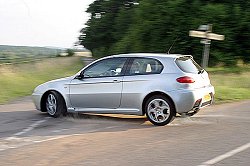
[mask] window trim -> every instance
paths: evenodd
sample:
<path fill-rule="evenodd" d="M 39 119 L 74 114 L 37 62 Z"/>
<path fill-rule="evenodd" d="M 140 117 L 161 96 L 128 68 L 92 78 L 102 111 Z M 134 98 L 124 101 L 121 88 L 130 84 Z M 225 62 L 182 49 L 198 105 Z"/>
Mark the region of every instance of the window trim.
<path fill-rule="evenodd" d="M 132 57 L 130 58 L 129 59 L 128 64 L 125 72 L 125 76 L 133 76 L 146 75 L 161 74 L 164 69 L 164 65 L 160 62 L 161 61 L 155 58 L 145 57 Z M 148 59 L 157 61 L 162 67 L 161 71 L 158 73 L 137 73 L 131 74 L 129 73 L 133 63 L 135 59 Z"/>
<path fill-rule="evenodd" d="M 89 66 L 83 70 L 82 70 L 80 74 L 83 80 L 84 79 L 98 78 L 102 78 L 115 77 L 121 77 L 125 75 L 125 71 L 126 71 L 129 59 L 128 57 L 111 57 L 109 58 L 101 59 L 94 63 Z M 121 74 L 120 75 L 112 76 L 106 76 L 90 77 L 84 77 L 84 72 L 90 68 L 97 65 L 103 61 L 107 60 L 111 60 L 112 59 L 125 59 L 125 62 L 122 68 Z"/>

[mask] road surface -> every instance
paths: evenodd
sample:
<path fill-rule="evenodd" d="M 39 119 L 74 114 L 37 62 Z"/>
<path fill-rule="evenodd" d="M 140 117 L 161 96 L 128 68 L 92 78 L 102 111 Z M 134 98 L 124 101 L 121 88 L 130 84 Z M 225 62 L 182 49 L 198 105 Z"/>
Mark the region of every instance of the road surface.
<path fill-rule="evenodd" d="M 35 110 L 30 97 L 4 105 L 0 105 L 0 165 L 18 165 L 31 166 L 51 165 L 55 166 L 60 165 L 92 166 L 96 165 L 109 166 L 121 166 L 126 165 L 151 166 L 208 166 L 212 165 L 219 166 L 246 166 L 250 165 L 250 101 L 211 106 L 204 109 L 192 118 L 177 118 L 169 125 L 161 127 L 157 127 L 148 122 L 145 117 L 118 115 L 69 115 L 65 117 L 57 119 L 48 117 L 45 113 L 41 113 Z"/>

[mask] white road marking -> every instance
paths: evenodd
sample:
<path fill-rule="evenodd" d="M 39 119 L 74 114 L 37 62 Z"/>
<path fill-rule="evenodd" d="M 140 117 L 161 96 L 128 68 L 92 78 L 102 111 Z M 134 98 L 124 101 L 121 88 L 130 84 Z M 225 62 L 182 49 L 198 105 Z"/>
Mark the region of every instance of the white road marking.
<path fill-rule="evenodd" d="M 36 127 L 42 123 L 48 121 L 46 119 L 37 121 L 33 123 L 26 128 L 21 131 L 16 133 L 11 136 L 4 139 L 6 142 L 5 143 L 0 145 L 0 151 L 3 151 L 9 149 L 17 148 L 21 146 L 23 146 L 28 144 L 33 140 L 20 138 L 17 136 L 20 136 L 27 133 L 27 132 L 31 131 Z M 10 143 L 14 143 L 14 142 L 18 144 L 19 145 L 7 145 Z"/>
<path fill-rule="evenodd" d="M 13 141 L 18 144 L 7 145 L 5 144 L 1 145 L 0 143 L 0 151 L 4 151 L 10 149 L 14 149 L 29 145 L 33 145 L 33 144 L 46 142 L 59 139 L 75 136 L 81 136 L 90 133 L 101 131 L 107 129 L 118 127 L 120 126 L 113 126 L 111 127 L 107 127 L 99 129 L 96 129 L 90 130 L 85 133 L 64 135 L 56 136 L 52 136 L 49 138 L 38 140 L 37 139 L 35 140 L 31 138 L 19 138 L 15 136 L 12 136 L 5 139 L 7 141 Z M 41 123 L 45 122 L 47 120 L 42 120 L 40 121 L 36 121 L 38 122 L 34 123 L 31 125 L 29 126 L 36 126 L 40 124 Z"/>
<path fill-rule="evenodd" d="M 106 128 L 99 129 L 95 129 L 87 131 L 86 133 L 76 134 L 63 135 L 49 138 L 47 139 L 34 141 L 32 142 L 36 143 L 40 143 L 49 141 L 54 140 L 65 138 L 75 136 L 80 136 L 85 135 L 89 133 L 97 132 L 103 130 L 108 129 L 111 127 L 104 127 Z M 117 127 L 115 126 L 113 127 L 112 128 L 113 128 Z"/>
<path fill-rule="evenodd" d="M 40 120 L 38 121 L 37 121 L 29 126 L 29 127 L 24 129 L 20 132 L 14 134 L 14 136 L 19 136 L 24 134 L 32 130 L 39 125 L 44 122 L 48 120 Z"/>
<path fill-rule="evenodd" d="M 69 130 L 70 129 L 60 129 L 56 130 L 54 130 L 51 132 L 57 133 Z"/>
<path fill-rule="evenodd" d="M 216 157 L 212 159 L 202 163 L 201 165 L 197 165 L 200 166 L 210 166 L 219 162 L 225 159 L 233 156 L 249 148 L 250 148 L 250 142 L 237 148 L 226 153 Z"/>

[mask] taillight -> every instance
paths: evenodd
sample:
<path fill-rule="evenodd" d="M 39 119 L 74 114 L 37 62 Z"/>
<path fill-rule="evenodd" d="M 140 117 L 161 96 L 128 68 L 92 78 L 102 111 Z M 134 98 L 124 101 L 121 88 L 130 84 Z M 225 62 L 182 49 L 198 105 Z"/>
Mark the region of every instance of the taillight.
<path fill-rule="evenodd" d="M 186 76 L 182 76 L 184 77 L 180 77 L 176 79 L 177 82 L 182 83 L 194 83 L 195 81 L 192 77 Z"/>

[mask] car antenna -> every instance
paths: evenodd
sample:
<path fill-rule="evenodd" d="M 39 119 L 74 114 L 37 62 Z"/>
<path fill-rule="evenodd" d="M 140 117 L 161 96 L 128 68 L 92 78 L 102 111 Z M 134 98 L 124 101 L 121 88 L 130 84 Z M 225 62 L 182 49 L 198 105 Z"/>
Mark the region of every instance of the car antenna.
<path fill-rule="evenodd" d="M 170 54 L 170 52 L 175 43 L 179 37 L 178 35 L 175 40 L 174 40 L 167 53 L 168 54 Z"/>

